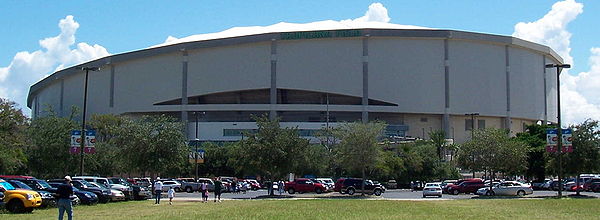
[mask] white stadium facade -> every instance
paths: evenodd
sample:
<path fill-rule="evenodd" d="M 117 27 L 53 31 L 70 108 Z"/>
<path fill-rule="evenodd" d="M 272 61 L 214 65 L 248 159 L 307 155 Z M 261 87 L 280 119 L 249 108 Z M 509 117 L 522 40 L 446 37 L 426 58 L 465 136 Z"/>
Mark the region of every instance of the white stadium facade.
<path fill-rule="evenodd" d="M 270 33 L 180 43 L 108 56 L 56 72 L 30 87 L 28 102 L 33 118 L 45 115 L 49 107 L 60 116 L 67 116 L 72 106 L 83 107 L 85 67 L 101 67 L 99 71 L 89 73 L 87 104 L 87 114 L 115 114 L 137 116 L 147 114 L 167 114 L 186 122 L 188 138 L 195 139 L 197 126 L 200 141 L 233 141 L 241 139 L 241 132 L 257 128 L 250 115 L 268 114 L 280 118 L 282 126 L 298 126 L 301 136 L 309 137 L 328 124 L 335 127 L 340 122 L 383 120 L 389 124 L 386 133 L 393 136 L 427 139 L 429 131 L 442 130 L 458 144 L 469 138 L 471 126 L 478 128 L 507 128 L 513 133 L 522 132 L 527 124 L 556 121 L 556 69 L 545 69 L 545 64 L 560 64 L 563 60 L 551 48 L 512 37 L 450 30 L 386 29 L 349 29 Z"/>

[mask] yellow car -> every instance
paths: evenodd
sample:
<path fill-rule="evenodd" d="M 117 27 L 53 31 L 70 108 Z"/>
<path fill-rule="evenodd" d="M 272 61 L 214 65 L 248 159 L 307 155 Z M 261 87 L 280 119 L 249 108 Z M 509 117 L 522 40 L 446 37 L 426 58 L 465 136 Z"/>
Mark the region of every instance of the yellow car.
<path fill-rule="evenodd" d="M 8 211 L 13 213 L 32 212 L 34 208 L 41 206 L 42 202 L 41 194 L 31 190 L 16 189 L 10 184 L 4 180 L 0 179 L 0 192 L 3 192 L 4 196 L 4 202 L 5 206 Z"/>

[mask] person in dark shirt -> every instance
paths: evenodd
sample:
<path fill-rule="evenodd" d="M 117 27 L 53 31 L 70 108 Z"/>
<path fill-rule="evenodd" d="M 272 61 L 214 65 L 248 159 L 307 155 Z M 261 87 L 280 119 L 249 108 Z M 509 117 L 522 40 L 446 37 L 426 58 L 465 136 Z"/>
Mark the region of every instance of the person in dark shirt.
<path fill-rule="evenodd" d="M 65 210 L 67 213 L 68 220 L 72 220 L 72 216 L 73 212 L 71 200 L 70 198 L 73 194 L 73 188 L 71 184 L 71 177 L 69 176 L 65 176 L 65 184 L 59 185 L 57 189 L 58 199 L 58 200 L 57 204 L 59 213 L 58 218 L 60 220 L 64 219 L 63 218 Z"/>

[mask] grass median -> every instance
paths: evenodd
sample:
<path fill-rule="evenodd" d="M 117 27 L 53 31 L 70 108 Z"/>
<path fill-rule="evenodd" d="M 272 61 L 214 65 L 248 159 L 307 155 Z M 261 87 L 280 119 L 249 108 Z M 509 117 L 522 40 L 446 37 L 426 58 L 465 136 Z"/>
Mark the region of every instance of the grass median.
<path fill-rule="evenodd" d="M 600 215 L 600 199 L 529 199 L 513 200 L 509 199 L 422 201 L 365 200 L 323 199 L 312 199 L 308 200 L 231 200 L 220 203 L 176 202 L 169 206 L 167 201 L 160 205 L 154 205 L 152 200 L 142 201 L 101 204 L 94 206 L 75 206 L 75 219 L 182 219 L 466 219 L 561 219 L 565 218 L 574 219 L 598 219 Z M 0 219 L 57 219 L 57 208 L 36 210 L 31 214 L 0 214 Z"/>

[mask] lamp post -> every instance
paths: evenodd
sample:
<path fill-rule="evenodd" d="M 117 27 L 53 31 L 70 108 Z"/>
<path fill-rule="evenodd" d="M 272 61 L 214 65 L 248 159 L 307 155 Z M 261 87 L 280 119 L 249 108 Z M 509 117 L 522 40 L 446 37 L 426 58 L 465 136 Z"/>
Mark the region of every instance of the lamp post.
<path fill-rule="evenodd" d="M 198 112 L 194 112 L 195 118 L 195 137 L 194 141 L 195 149 L 194 155 L 195 159 L 195 178 L 197 181 L 198 177 L 198 146 L 200 142 L 199 135 L 198 137 L 199 123 L 199 114 Z M 203 115 L 206 112 L 202 112 Z"/>
<path fill-rule="evenodd" d="M 83 107 L 82 114 L 82 126 L 81 130 L 80 157 L 80 175 L 83 176 L 84 172 L 84 151 L 86 139 L 85 127 L 86 125 L 86 115 L 87 99 L 87 95 L 88 79 L 89 71 L 97 71 L 101 69 L 98 67 L 82 67 L 81 70 L 85 70 L 84 89 Z"/>
<path fill-rule="evenodd" d="M 557 114 L 558 126 L 557 131 L 558 139 L 557 143 L 558 151 L 558 160 L 559 164 L 558 181 L 559 186 L 558 193 L 558 197 L 561 198 L 562 196 L 562 190 L 563 186 L 562 181 L 562 140 L 561 117 L 560 91 L 560 73 L 562 68 L 571 68 L 571 64 L 546 64 L 545 67 L 548 68 L 556 68 L 557 78 L 556 76 L 557 82 Z"/>
<path fill-rule="evenodd" d="M 480 114 L 477 112 L 473 113 L 468 113 L 464 115 L 467 116 L 471 116 L 471 140 L 473 140 L 474 134 L 474 127 L 475 123 L 474 122 L 475 116 L 477 116 Z M 473 172 L 473 178 L 475 178 L 475 170 L 471 171 Z M 473 162 L 475 162 L 475 155 L 473 155 Z"/>

